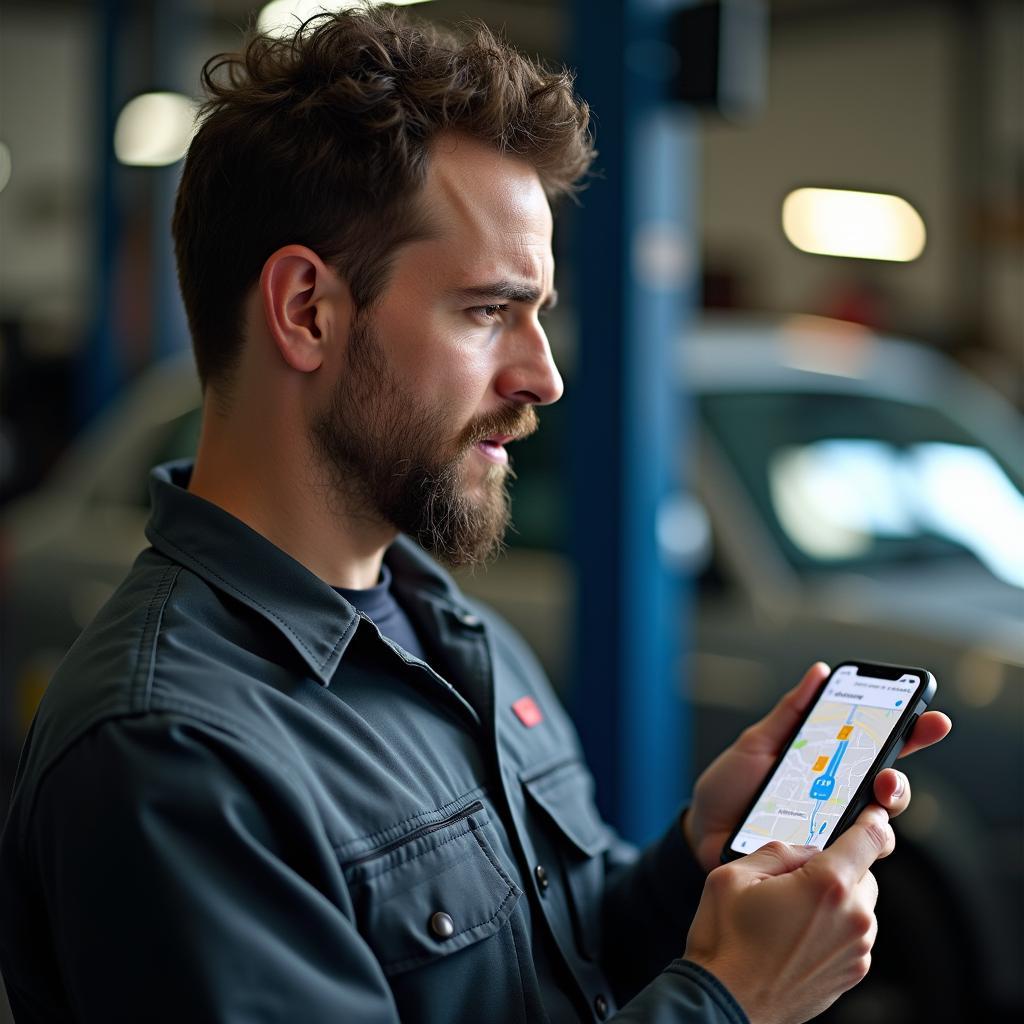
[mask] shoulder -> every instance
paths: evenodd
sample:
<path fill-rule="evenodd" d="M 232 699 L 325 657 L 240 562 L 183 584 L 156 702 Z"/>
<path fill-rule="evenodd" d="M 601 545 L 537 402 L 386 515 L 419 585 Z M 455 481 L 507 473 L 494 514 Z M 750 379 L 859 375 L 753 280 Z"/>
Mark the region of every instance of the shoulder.
<path fill-rule="evenodd" d="M 61 900 L 61 889 L 81 887 L 83 878 L 104 879 L 119 887 L 132 874 L 140 882 L 162 862 L 166 870 L 189 873 L 188 887 L 202 874 L 201 861 L 235 850 L 239 858 L 255 844 L 262 848 L 323 846 L 319 817 L 302 780 L 280 759 L 269 756 L 248 740 L 188 715 L 153 712 L 105 719 L 74 738 L 38 775 L 19 782 L 0 843 L 0 888 L 17 916 L 36 913 L 40 896 Z"/>
<path fill-rule="evenodd" d="M 180 720 L 217 736 L 236 736 L 254 748 L 273 752 L 274 744 L 263 740 L 257 697 L 252 692 L 277 672 L 293 681 L 298 670 L 290 647 L 272 630 L 263 629 L 251 611 L 210 586 L 191 571 L 150 549 L 140 555 L 133 569 L 68 652 L 51 681 L 38 708 L 22 754 L 15 792 L 28 799 L 55 765 L 85 737 L 111 722 L 149 722 L 153 731 Z"/>
<path fill-rule="evenodd" d="M 146 691 L 154 668 L 153 654 L 158 643 L 164 610 L 182 572 L 181 567 L 145 551 L 122 583 L 79 636 L 58 667 L 38 707 L 26 745 L 21 775 L 42 758 L 47 760 L 60 753 L 80 735 L 104 720 L 136 713 L 145 708 Z"/>

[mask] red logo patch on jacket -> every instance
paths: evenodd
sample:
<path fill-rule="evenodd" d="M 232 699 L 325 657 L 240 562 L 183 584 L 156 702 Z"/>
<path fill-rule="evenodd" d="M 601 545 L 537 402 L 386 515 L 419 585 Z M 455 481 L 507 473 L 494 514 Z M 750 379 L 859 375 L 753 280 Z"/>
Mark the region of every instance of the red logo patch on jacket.
<path fill-rule="evenodd" d="M 518 699 L 511 705 L 512 709 L 524 726 L 531 728 L 539 724 L 543 721 L 543 714 L 532 697 L 525 696 Z"/>

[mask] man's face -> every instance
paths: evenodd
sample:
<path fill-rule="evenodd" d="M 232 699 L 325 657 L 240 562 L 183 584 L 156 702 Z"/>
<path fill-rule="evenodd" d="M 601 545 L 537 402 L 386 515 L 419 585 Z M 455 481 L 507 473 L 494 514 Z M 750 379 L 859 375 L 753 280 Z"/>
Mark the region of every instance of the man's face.
<path fill-rule="evenodd" d="M 371 313 L 356 318 L 330 404 L 313 418 L 313 446 L 347 508 L 388 523 L 408 533 L 449 565 L 478 563 L 498 550 L 509 520 L 507 443 L 536 430 L 534 406 L 557 401 L 563 388 L 537 315 L 554 301 L 550 210 L 535 170 L 474 141 L 446 137 L 436 144 L 423 199 L 440 235 L 399 250 L 384 294 Z"/>

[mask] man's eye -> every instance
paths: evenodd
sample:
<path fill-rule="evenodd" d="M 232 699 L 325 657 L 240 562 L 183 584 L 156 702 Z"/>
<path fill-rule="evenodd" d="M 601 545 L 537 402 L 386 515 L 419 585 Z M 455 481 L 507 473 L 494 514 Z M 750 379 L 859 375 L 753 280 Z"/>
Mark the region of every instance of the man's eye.
<path fill-rule="evenodd" d="M 474 312 L 481 316 L 485 320 L 491 321 L 497 318 L 501 314 L 507 311 L 509 307 L 507 304 L 491 304 L 477 307 L 474 307 Z"/>

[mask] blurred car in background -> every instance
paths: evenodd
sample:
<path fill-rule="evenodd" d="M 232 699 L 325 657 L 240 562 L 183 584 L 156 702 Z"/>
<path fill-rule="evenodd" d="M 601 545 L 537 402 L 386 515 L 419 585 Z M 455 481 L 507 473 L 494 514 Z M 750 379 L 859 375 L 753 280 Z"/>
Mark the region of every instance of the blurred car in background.
<path fill-rule="evenodd" d="M 689 676 L 697 706 L 694 725 L 696 764 L 703 765 L 753 717 L 768 708 L 813 660 L 855 658 L 928 667 L 940 681 L 935 706 L 948 712 L 956 723 L 950 739 L 908 763 L 915 799 L 899 824 L 900 852 L 875 872 L 882 878 L 881 929 L 871 981 L 836 1005 L 836 1018 L 880 1021 L 1008 1019 L 1023 1007 L 1024 909 L 1024 493 L 1024 424 L 1016 410 L 930 349 L 816 318 L 791 318 L 768 331 L 725 324 L 706 328 L 686 351 L 686 369 L 702 424 L 695 485 L 713 526 L 712 556 L 698 579 L 698 611 Z"/>
<path fill-rule="evenodd" d="M 693 704 L 693 766 L 696 773 L 818 659 L 882 661 L 927 667 L 940 681 L 936 705 L 954 717 L 954 733 L 944 744 L 913 758 L 913 806 L 899 822 L 900 853 L 881 865 L 880 937 L 869 981 L 838 1002 L 829 1019 L 873 1022 L 1010 1018 L 1024 1007 L 1022 990 L 1024 881 L 1024 751 L 1024 426 L 1016 409 L 933 351 L 832 320 L 795 316 L 782 321 L 707 320 L 677 348 L 681 392 L 690 392 L 697 416 L 689 522 L 695 532 L 697 613 L 686 663 L 677 674 Z M 30 716 L 58 660 L 121 580 L 144 543 L 149 467 L 194 451 L 199 429 L 199 392 L 190 358 L 151 369 L 74 447 L 46 487 L 10 508 L 2 518 L 3 634 L 0 693 L 7 731 L 3 739 L 4 793 Z M 573 589 L 572 567 L 543 526 L 552 517 L 529 510 L 560 508 L 562 474 L 551 471 L 560 420 L 547 409 L 537 473 L 524 444 L 514 502 L 521 544 L 488 570 L 464 576 L 464 587 L 491 602 L 525 633 L 559 688 L 566 683 Z"/>
<path fill-rule="evenodd" d="M 692 707 L 693 776 L 788 689 L 815 660 L 859 659 L 927 667 L 940 681 L 935 705 L 955 719 L 951 737 L 908 763 L 914 797 L 910 810 L 898 821 L 899 855 L 881 864 L 880 936 L 870 977 L 827 1013 L 829 1021 L 913 1022 L 1019 1019 L 1024 1010 L 1024 526 L 1024 421 L 1013 406 L 932 349 L 819 317 L 798 316 L 779 320 L 707 320 L 678 347 L 680 391 L 690 393 L 698 425 L 688 474 L 699 516 L 687 515 L 693 537 L 676 546 L 702 552 L 691 567 L 697 598 L 687 659 L 678 674 Z M 463 583 L 515 619 L 558 680 L 566 675 L 571 566 L 558 554 L 522 551 Z M 516 488 L 533 477 L 523 468 Z"/>

